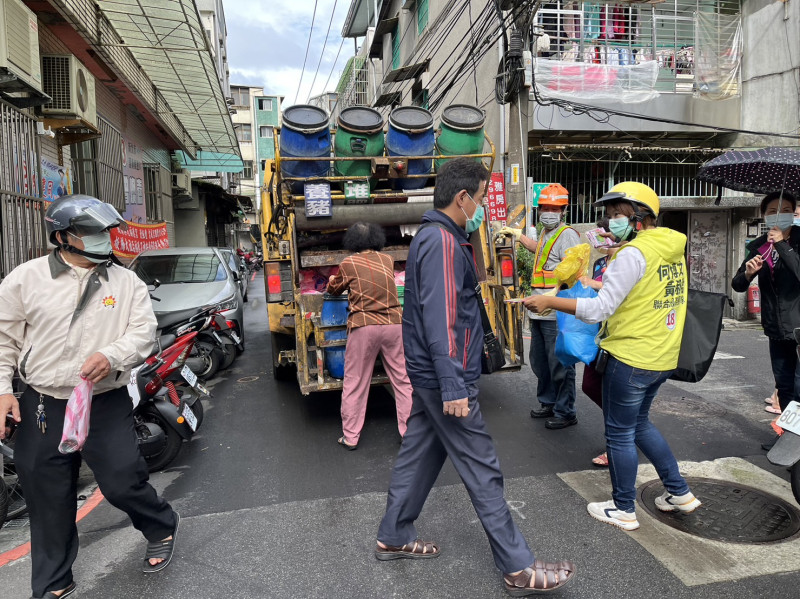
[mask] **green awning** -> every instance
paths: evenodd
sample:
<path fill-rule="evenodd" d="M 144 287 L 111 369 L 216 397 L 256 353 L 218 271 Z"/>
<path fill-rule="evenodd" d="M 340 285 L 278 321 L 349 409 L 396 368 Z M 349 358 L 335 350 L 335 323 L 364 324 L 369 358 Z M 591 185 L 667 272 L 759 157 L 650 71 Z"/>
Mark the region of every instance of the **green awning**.
<path fill-rule="evenodd" d="M 238 155 L 225 153 L 205 151 L 199 151 L 196 159 L 192 159 L 184 151 L 176 151 L 175 154 L 179 161 L 182 169 L 186 169 L 192 171 L 206 171 L 236 173 L 242 172 L 244 167 L 242 159 Z"/>

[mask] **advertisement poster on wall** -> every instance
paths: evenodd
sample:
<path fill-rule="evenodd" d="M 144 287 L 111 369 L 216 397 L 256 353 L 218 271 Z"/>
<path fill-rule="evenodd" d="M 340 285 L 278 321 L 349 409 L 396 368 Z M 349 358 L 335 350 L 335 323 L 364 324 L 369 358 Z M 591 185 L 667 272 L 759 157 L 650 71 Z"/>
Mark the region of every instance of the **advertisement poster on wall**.
<path fill-rule="evenodd" d="M 122 230 L 118 227 L 111 230 L 112 245 L 115 254 L 121 258 L 132 259 L 141 252 L 147 250 L 168 248 L 169 244 L 166 223 L 146 225 L 128 222 L 128 230 Z"/>
<path fill-rule="evenodd" d="M 487 192 L 487 201 L 489 212 L 489 222 L 497 221 L 505 223 L 507 216 L 507 210 L 503 174 L 495 172 L 491 174 L 491 179 L 489 182 Z"/>
<path fill-rule="evenodd" d="M 41 160 L 42 185 L 41 186 L 43 199 L 51 202 L 60 197 L 72 193 L 70 172 L 68 168 L 57 164 L 43 157 Z"/>
<path fill-rule="evenodd" d="M 140 147 L 123 137 L 121 141 L 122 145 L 123 177 L 126 209 L 122 216 L 128 221 L 136 224 L 146 223 L 146 210 L 144 192 L 143 152 Z"/>

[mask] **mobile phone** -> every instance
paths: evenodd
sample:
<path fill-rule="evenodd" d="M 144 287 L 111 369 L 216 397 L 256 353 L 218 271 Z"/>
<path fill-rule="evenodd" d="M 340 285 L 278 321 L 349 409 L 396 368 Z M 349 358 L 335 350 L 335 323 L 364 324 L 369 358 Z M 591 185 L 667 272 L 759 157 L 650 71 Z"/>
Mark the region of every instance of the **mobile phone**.
<path fill-rule="evenodd" d="M 606 370 L 608 359 L 610 354 L 606 350 L 600 349 L 598 354 L 594 368 L 598 374 L 603 374 Z"/>

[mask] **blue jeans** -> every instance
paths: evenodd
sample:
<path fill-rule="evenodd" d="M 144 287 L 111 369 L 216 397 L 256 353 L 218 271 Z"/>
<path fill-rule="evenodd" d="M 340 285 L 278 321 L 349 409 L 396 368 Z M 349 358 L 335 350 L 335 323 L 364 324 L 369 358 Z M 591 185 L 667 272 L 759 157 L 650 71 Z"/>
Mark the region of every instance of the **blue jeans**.
<path fill-rule="evenodd" d="M 630 512 L 635 510 L 636 488 L 635 484 L 638 468 L 637 446 L 655 468 L 667 491 L 675 496 L 689 492 L 688 484 L 680 474 L 677 462 L 669 446 L 659 431 L 649 420 L 649 413 L 652 402 L 659 388 L 671 375 L 672 371 L 653 371 L 634 368 L 610 356 L 603 377 L 603 407 L 613 500 L 618 509 Z"/>
<path fill-rule="evenodd" d="M 558 330 L 556 320 L 531 319 L 531 340 L 529 356 L 532 369 L 537 379 L 537 393 L 538 401 L 543 405 L 553 407 L 555 416 L 567 419 L 573 419 L 576 415 L 575 403 L 576 397 L 575 370 L 574 366 L 564 366 L 555 355 L 555 347 Z"/>

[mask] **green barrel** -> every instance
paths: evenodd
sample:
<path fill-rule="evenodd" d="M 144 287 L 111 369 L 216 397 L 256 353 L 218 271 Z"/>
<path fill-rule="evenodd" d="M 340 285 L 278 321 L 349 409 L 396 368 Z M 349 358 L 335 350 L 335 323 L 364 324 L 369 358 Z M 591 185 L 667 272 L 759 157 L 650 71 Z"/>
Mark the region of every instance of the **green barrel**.
<path fill-rule="evenodd" d="M 365 157 L 365 160 L 345 161 L 334 161 L 334 169 L 337 176 L 353 177 L 355 179 L 369 179 L 371 172 L 371 158 L 384 155 L 384 119 L 378 111 L 367 107 L 355 106 L 343 110 L 338 118 L 338 128 L 335 136 L 334 147 L 334 153 L 336 157 Z M 374 187 L 374 181 L 370 179 L 370 188 Z"/>
<path fill-rule="evenodd" d="M 460 104 L 456 104 L 445 108 L 442 114 L 442 119 L 436 144 L 436 153 L 440 155 L 465 155 L 482 153 L 484 142 L 484 128 L 485 116 L 482 110 L 472 106 Z M 434 164 L 437 171 L 448 159 L 437 159 Z"/>

